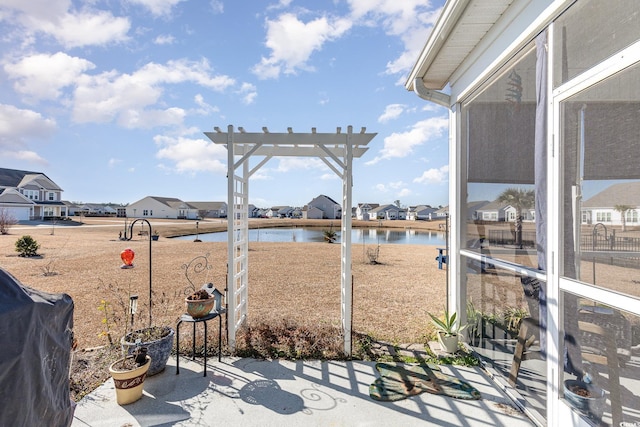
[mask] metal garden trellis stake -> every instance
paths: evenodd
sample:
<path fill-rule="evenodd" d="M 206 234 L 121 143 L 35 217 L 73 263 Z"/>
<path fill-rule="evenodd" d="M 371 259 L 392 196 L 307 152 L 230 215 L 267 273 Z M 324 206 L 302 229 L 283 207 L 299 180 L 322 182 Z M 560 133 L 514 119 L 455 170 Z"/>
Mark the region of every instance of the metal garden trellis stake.
<path fill-rule="evenodd" d="M 124 240 L 132 240 L 134 226 L 139 220 L 147 224 L 149 229 L 149 327 L 153 326 L 152 325 L 152 275 L 152 233 L 152 227 L 150 223 L 147 219 L 139 218 L 130 223 L 129 228 L 129 233 L 125 228 L 125 233 Z"/>

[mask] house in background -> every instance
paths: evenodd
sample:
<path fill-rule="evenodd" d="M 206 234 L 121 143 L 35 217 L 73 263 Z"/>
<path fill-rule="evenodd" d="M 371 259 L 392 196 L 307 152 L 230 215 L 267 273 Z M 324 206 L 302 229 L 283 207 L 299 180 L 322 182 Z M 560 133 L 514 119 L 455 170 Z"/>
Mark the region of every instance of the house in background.
<path fill-rule="evenodd" d="M 90 216 L 97 216 L 101 217 L 108 216 L 113 216 L 115 217 L 117 213 L 117 209 L 111 206 L 106 204 L 94 203 L 86 203 L 78 206 L 75 212 L 75 215 Z"/>
<path fill-rule="evenodd" d="M 217 202 L 195 201 L 191 201 L 186 203 L 197 209 L 199 218 L 227 218 L 227 202 Z"/>
<path fill-rule="evenodd" d="M 624 213 L 625 216 L 624 221 L 625 226 L 638 226 L 640 213 L 640 182 L 627 182 L 615 184 L 596 194 L 582 203 L 582 224 L 591 224 L 602 223 L 606 225 L 616 225 L 620 226 L 623 224 L 622 211 L 616 209 L 616 207 L 630 207 Z"/>
<path fill-rule="evenodd" d="M 431 207 L 427 205 L 420 205 L 414 206 L 409 208 L 407 212 L 407 220 L 431 220 L 435 219 L 435 215 L 433 218 L 432 216 L 437 209 Z"/>
<path fill-rule="evenodd" d="M 176 198 L 172 198 L 151 196 L 148 196 L 127 206 L 126 211 L 127 217 L 132 218 L 154 218 L 177 219 L 198 219 L 198 209 L 188 203 Z"/>
<path fill-rule="evenodd" d="M 493 221 L 491 222 L 506 221 L 506 212 L 508 205 L 504 203 L 495 201 L 485 204 L 480 207 L 475 209 L 475 219 L 483 221 Z"/>
<path fill-rule="evenodd" d="M 322 219 L 340 219 L 342 214 L 342 206 L 338 203 L 329 197 L 324 195 L 319 195 L 307 204 L 308 208 L 313 207 L 318 209 L 323 212 Z"/>
<path fill-rule="evenodd" d="M 371 219 L 384 220 L 407 220 L 407 213 L 406 209 L 397 206 L 393 204 L 386 204 L 373 209 L 369 212 Z"/>
<path fill-rule="evenodd" d="M 324 212 L 320 209 L 314 206 L 306 205 L 303 207 L 302 216 L 303 214 L 303 219 L 321 219 L 323 218 Z"/>
<path fill-rule="evenodd" d="M 66 206 L 62 201 L 62 189 L 44 173 L 0 168 L 0 208 L 18 221 L 60 219 L 66 219 L 68 215 Z"/>
<path fill-rule="evenodd" d="M 267 210 L 265 216 L 268 218 L 287 218 L 291 217 L 294 210 L 294 208 L 290 206 L 274 206 Z"/>
<path fill-rule="evenodd" d="M 370 214 L 371 210 L 378 208 L 380 205 L 376 203 L 359 203 L 356 208 L 355 218 L 359 220 L 375 220 L 376 218 Z"/>

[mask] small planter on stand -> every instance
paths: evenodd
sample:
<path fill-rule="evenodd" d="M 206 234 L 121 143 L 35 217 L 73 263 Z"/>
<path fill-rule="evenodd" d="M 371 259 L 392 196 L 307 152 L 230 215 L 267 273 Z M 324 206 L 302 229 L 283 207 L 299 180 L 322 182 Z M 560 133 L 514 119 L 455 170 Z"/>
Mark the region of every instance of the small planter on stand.
<path fill-rule="evenodd" d="M 109 371 L 114 381 L 116 392 L 116 400 L 119 405 L 126 405 L 134 402 L 138 400 L 142 397 L 144 382 L 149 368 L 151 364 L 151 358 L 146 353 L 143 355 L 144 359 L 143 364 L 136 363 L 137 356 L 130 356 L 120 359 L 109 366 Z"/>
<path fill-rule="evenodd" d="M 204 289 L 200 290 L 185 298 L 187 308 L 187 312 L 192 318 L 196 319 L 204 317 L 210 313 L 214 307 L 216 299 Z"/>
<path fill-rule="evenodd" d="M 578 380 L 564 380 L 564 397 L 570 404 L 582 414 L 600 423 L 603 413 L 605 402 L 605 391 L 593 384 Z"/>

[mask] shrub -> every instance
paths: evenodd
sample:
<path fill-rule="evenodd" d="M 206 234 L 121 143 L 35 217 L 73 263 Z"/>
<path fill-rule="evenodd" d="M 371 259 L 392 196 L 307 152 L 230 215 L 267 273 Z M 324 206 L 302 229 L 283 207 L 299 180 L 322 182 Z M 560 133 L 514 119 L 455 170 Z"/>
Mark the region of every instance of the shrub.
<path fill-rule="evenodd" d="M 20 256 L 24 257 L 28 257 L 37 256 L 37 251 L 40 247 L 36 240 L 34 240 L 30 235 L 25 235 L 16 241 L 16 250 Z"/>

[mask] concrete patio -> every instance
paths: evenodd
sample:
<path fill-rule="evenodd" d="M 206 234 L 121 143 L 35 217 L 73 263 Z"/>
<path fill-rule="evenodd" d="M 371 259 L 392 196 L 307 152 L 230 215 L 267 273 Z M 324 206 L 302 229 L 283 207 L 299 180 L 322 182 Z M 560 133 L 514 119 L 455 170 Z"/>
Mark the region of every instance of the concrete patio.
<path fill-rule="evenodd" d="M 424 426 L 505 426 L 514 427 L 534 425 L 488 377 L 481 368 L 448 366 L 442 366 L 443 372 L 467 381 L 481 392 L 482 400 L 461 400 L 443 396 L 425 393 L 396 402 L 381 402 L 370 399 L 369 386 L 377 377 L 375 362 L 257 360 L 253 359 L 223 358 L 221 363 L 215 359 L 209 360 L 207 376 L 203 376 L 203 364 L 198 360 L 180 358 L 180 375 L 176 375 L 175 358 L 171 357 L 165 371 L 146 380 L 144 394 L 140 400 L 127 406 L 120 406 L 116 403 L 113 381 L 109 380 L 77 404 L 72 427 L 123 426 L 204 426 L 227 425 L 258 426 L 373 426 L 381 425 Z"/>

